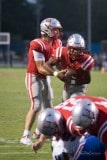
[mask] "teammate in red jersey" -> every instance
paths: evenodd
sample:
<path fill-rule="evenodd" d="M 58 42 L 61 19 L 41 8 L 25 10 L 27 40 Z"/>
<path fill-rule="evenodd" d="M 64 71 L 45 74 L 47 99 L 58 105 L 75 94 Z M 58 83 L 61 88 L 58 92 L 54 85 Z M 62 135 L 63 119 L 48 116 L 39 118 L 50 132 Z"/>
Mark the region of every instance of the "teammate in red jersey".
<path fill-rule="evenodd" d="M 52 43 L 51 44 L 55 51 L 59 46 L 62 46 L 62 41 L 61 41 L 63 37 L 63 29 L 61 25 L 59 28 L 54 28 L 54 37 L 52 37 Z M 54 97 L 53 90 L 53 88 L 51 86 L 51 80 L 50 76 L 46 76 L 47 81 L 48 85 L 48 91 L 49 89 L 48 97 L 50 101 L 52 107 L 52 101 Z M 38 129 L 39 128 L 36 128 L 33 133 L 33 134 L 32 138 L 37 139 L 35 138 L 39 138 L 40 134 L 40 133 Z M 43 30 L 41 31 L 44 31 L 44 26 L 43 26 Z M 45 21 L 45 19 L 43 23 L 47 22 Z M 49 30 L 48 28 L 47 33 Z M 44 33 L 45 32 L 41 33 L 44 34 Z M 46 24 L 42 24 L 44 25 Z"/>
<path fill-rule="evenodd" d="M 52 136 L 52 135 L 56 136 L 58 143 L 59 143 L 58 139 L 62 138 L 60 139 L 64 142 L 63 143 L 61 142 L 59 146 L 62 147 L 63 152 L 65 146 L 65 150 L 67 149 L 66 142 L 68 146 L 69 143 L 70 143 L 72 150 L 75 149 L 74 143 L 79 144 L 73 140 L 69 142 L 69 138 L 73 137 L 72 136 L 80 136 L 80 137 L 87 131 L 92 135 L 96 137 L 103 143 L 107 150 L 107 99 L 99 97 L 87 96 L 76 96 L 74 97 L 69 99 L 52 109 L 51 108 L 49 113 L 45 112 L 46 110 L 43 111 L 41 118 L 39 117 L 38 125 L 39 129 L 43 135 L 42 134 L 40 140 L 33 145 L 33 150 L 38 150 L 44 143 L 46 139 L 45 139 L 44 135 L 48 136 Z M 91 147 L 90 145 L 89 145 L 90 140 L 85 142 L 87 143 L 86 147 L 88 149 L 88 144 L 92 150 L 93 151 L 98 152 L 98 150 L 93 150 L 94 148 L 99 149 L 94 146 L 94 140 Z M 90 154 L 92 153 L 92 157 L 89 157 L 85 159 L 90 159 L 98 155 L 93 155 L 95 154 L 88 150 Z M 81 137 L 79 142 L 81 147 L 81 139 L 82 141 Z M 65 127 L 64 123 L 66 123 L 66 129 Z M 68 150 L 67 152 L 73 152 Z M 99 160 L 99 157 L 95 158 Z M 88 155 L 88 151 L 86 156 L 87 157 Z M 80 159 L 85 158 L 84 156 Z M 84 152 L 85 154 L 85 149 Z M 80 154 L 81 156 L 81 151 Z"/>
<path fill-rule="evenodd" d="M 84 96 L 76 96 L 72 98 L 71 98 L 53 108 L 58 111 L 63 115 L 64 119 L 66 122 L 66 126 L 68 127 L 69 131 L 72 135 L 81 135 L 85 132 L 83 131 L 88 131 L 89 133 L 99 137 L 99 138 L 103 143 L 107 144 L 107 99 L 106 99 L 102 97 Z"/>
<path fill-rule="evenodd" d="M 84 130 L 89 132 L 89 133 L 99 137 L 99 138 L 106 146 L 107 148 L 107 99 L 98 97 L 94 97 L 86 96 L 87 97 L 81 96 L 77 96 L 79 97 L 75 97 L 76 104 L 74 106 L 72 112 L 72 120 L 71 120 L 74 126 L 74 127 L 74 131 L 72 129 L 73 127 L 71 126 L 69 126 L 72 131 L 74 132 L 77 130 Z"/>
<path fill-rule="evenodd" d="M 72 96 L 79 95 L 85 95 L 87 91 L 87 83 L 88 85 L 91 81 L 91 77 L 90 73 L 94 66 L 94 60 L 91 55 L 89 55 L 87 51 L 85 49 L 85 41 L 83 37 L 79 34 L 73 34 L 68 38 L 66 47 L 58 47 L 55 51 L 52 58 L 48 59 L 50 60 L 46 62 L 45 67 L 49 70 L 52 75 L 53 73 L 53 66 L 56 65 L 59 70 L 63 69 L 67 69 L 67 71 L 65 75 L 64 81 L 63 100 L 64 101 Z M 56 77 L 57 75 L 57 70 L 56 72 Z"/>
<path fill-rule="evenodd" d="M 51 87 L 48 80 L 47 79 L 47 75 L 51 75 L 50 74 L 46 69 L 45 70 L 44 63 L 49 60 L 54 49 L 61 45 L 61 40 L 57 38 L 61 37 L 60 36 L 60 28 L 62 31 L 62 27 L 59 21 L 55 18 L 46 18 L 41 22 L 40 27 L 41 33 L 41 37 L 35 39 L 30 42 L 30 46 L 28 54 L 28 63 L 26 76 L 25 83 L 26 81 L 26 86 L 30 100 L 31 104 L 30 108 L 26 116 L 25 125 L 25 127 L 22 138 L 21 137 L 20 143 L 30 145 L 32 142 L 30 138 L 29 137 L 31 128 L 33 123 L 35 119 L 36 114 L 40 111 L 42 105 L 42 103 L 44 108 L 48 106 L 48 107 L 52 107 L 51 98 Z M 60 76 L 62 73 L 63 72 L 60 72 Z"/>

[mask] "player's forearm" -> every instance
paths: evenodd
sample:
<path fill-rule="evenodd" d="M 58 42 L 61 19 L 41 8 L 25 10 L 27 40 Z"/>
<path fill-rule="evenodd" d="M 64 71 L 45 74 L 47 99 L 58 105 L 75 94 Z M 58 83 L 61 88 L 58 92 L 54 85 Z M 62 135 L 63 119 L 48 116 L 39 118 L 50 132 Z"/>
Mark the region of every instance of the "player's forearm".
<path fill-rule="evenodd" d="M 49 70 L 43 65 L 44 66 L 40 66 L 39 65 L 38 70 L 39 73 L 47 76 L 47 75 L 52 76 L 54 71 L 53 69 L 53 71 Z"/>
<path fill-rule="evenodd" d="M 89 71 L 83 71 L 83 70 L 80 72 L 77 73 L 81 75 L 83 72 L 83 76 L 81 80 L 77 78 L 76 80 L 76 84 L 80 85 L 85 84 L 89 84 L 91 81 L 91 76 Z"/>
<path fill-rule="evenodd" d="M 53 67 L 50 65 L 46 63 L 45 62 L 44 67 L 50 75 L 53 75 L 54 71 L 55 71 Z"/>
<path fill-rule="evenodd" d="M 44 61 L 37 61 L 36 64 L 37 69 L 40 74 L 47 76 L 47 75 L 52 76 L 53 75 L 54 69 L 53 68 L 48 66 Z"/>
<path fill-rule="evenodd" d="M 51 74 L 49 75 L 53 75 L 54 71 L 55 71 L 54 67 L 57 65 L 58 61 L 51 58 L 45 63 L 44 64 L 44 68 Z"/>
<path fill-rule="evenodd" d="M 46 135 L 41 134 L 39 140 L 32 145 L 32 150 L 36 152 L 38 150 L 41 148 L 42 148 L 42 147 L 46 141 L 48 139 L 44 136 Z"/>

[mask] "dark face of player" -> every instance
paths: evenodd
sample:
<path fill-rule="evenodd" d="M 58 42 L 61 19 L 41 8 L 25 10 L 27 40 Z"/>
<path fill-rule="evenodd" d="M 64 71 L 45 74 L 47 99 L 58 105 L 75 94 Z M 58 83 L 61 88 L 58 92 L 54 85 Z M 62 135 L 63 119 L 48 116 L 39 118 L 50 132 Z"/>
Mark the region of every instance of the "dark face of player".
<path fill-rule="evenodd" d="M 67 49 L 69 56 L 71 60 L 75 60 L 78 59 L 82 54 L 83 56 L 83 50 L 80 48 L 67 47 Z"/>

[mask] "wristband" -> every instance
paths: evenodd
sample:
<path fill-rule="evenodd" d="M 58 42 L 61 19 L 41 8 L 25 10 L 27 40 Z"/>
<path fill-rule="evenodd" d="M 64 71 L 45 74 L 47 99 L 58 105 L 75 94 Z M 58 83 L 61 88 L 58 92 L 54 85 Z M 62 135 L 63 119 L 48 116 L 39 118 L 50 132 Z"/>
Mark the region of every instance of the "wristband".
<path fill-rule="evenodd" d="M 56 78 L 58 74 L 58 72 L 56 71 L 54 71 L 53 74 Z"/>

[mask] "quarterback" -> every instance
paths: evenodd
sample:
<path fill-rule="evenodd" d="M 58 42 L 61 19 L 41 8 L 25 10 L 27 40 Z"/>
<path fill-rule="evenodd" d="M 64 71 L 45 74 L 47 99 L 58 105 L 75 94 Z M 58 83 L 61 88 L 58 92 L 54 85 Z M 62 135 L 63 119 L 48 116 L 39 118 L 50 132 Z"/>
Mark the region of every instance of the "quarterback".
<path fill-rule="evenodd" d="M 40 24 L 41 37 L 33 39 L 30 43 L 30 45 L 28 55 L 28 62 L 25 80 L 25 83 L 28 95 L 30 99 L 30 107 L 26 116 L 25 125 L 22 137 L 20 140 L 20 143 L 28 145 L 31 145 L 32 142 L 30 138 L 30 131 L 32 127 L 34 121 L 37 114 L 41 109 L 42 105 L 45 109 L 45 107 L 52 107 L 52 90 L 50 84 L 49 77 L 47 80 L 47 76 L 50 75 L 44 66 L 44 63 L 49 60 L 54 49 L 61 45 L 61 40 L 59 39 L 60 35 L 60 28 L 62 31 L 62 27 L 59 21 L 55 18 L 45 18 Z"/>

